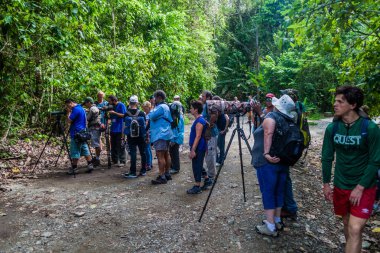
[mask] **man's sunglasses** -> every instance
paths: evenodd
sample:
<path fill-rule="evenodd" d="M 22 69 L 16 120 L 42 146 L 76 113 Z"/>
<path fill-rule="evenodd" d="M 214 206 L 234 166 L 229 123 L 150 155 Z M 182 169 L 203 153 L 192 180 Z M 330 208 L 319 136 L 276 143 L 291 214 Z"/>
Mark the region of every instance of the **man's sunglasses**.
<path fill-rule="evenodd" d="M 272 98 L 266 98 L 267 103 L 268 102 L 271 102 L 272 100 Z"/>

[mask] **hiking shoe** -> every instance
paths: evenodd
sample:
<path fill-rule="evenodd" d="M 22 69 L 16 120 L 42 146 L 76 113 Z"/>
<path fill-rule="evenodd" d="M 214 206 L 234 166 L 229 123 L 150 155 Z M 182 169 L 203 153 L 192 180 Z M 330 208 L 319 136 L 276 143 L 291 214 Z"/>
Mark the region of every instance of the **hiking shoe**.
<path fill-rule="evenodd" d="M 95 158 L 93 158 L 92 161 L 92 163 L 95 167 L 100 165 L 100 160 Z"/>
<path fill-rule="evenodd" d="M 214 185 L 213 184 L 213 180 L 210 178 L 204 180 L 204 185 L 202 186 L 202 190 L 207 190 L 209 187 L 210 186 Z"/>
<path fill-rule="evenodd" d="M 172 178 L 170 174 L 165 174 L 165 177 L 167 181 L 172 180 Z"/>
<path fill-rule="evenodd" d="M 167 182 L 166 176 L 165 178 L 163 178 L 159 175 L 157 178 L 151 181 L 153 185 L 164 184 L 168 183 Z"/>
<path fill-rule="evenodd" d="M 66 173 L 69 175 L 74 175 L 78 173 L 78 169 L 76 168 L 77 169 L 70 168 L 68 172 Z"/>
<path fill-rule="evenodd" d="M 187 190 L 187 194 L 198 194 L 202 192 L 201 188 L 198 186 L 193 186 L 192 188 Z"/>
<path fill-rule="evenodd" d="M 176 174 L 180 171 L 175 169 L 170 169 L 169 173 L 170 171 L 170 174 Z"/>
<path fill-rule="evenodd" d="M 266 224 L 262 224 L 264 225 L 257 225 L 255 228 L 257 233 L 264 235 L 270 236 L 273 237 L 278 237 L 279 234 L 278 233 L 276 230 L 272 231 L 270 231 Z"/>
<path fill-rule="evenodd" d="M 126 173 L 125 175 L 124 173 L 124 178 L 137 178 L 137 175 L 134 173 Z"/>
<path fill-rule="evenodd" d="M 91 163 L 87 165 L 87 168 L 86 173 L 91 173 L 94 169 L 94 167 L 92 163 Z"/>
<path fill-rule="evenodd" d="M 151 165 L 147 165 L 146 167 L 146 171 L 151 171 L 152 170 L 152 166 Z"/>
<path fill-rule="evenodd" d="M 277 231 L 282 231 L 284 229 L 285 225 L 282 221 L 280 222 L 276 222 L 275 225 Z M 266 224 L 267 220 L 263 220 L 262 223 L 262 224 Z"/>
<path fill-rule="evenodd" d="M 138 176 L 141 177 L 142 176 L 146 176 L 146 172 L 140 172 Z"/>
<path fill-rule="evenodd" d="M 282 208 L 280 217 L 283 218 L 289 218 L 293 220 L 297 220 L 297 213 L 290 212 L 284 209 L 283 210 Z"/>

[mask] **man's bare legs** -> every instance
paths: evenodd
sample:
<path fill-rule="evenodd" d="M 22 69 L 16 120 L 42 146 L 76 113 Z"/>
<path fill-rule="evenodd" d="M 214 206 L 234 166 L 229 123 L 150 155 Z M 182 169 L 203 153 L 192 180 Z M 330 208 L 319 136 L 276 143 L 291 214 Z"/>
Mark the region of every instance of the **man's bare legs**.
<path fill-rule="evenodd" d="M 345 218 L 349 216 L 347 226 L 344 220 L 344 229 L 346 238 L 346 242 L 345 253 L 359 253 L 361 252 L 362 244 L 362 233 L 364 228 L 367 221 L 367 219 L 360 218 L 355 216 L 349 214 L 345 216 Z"/>

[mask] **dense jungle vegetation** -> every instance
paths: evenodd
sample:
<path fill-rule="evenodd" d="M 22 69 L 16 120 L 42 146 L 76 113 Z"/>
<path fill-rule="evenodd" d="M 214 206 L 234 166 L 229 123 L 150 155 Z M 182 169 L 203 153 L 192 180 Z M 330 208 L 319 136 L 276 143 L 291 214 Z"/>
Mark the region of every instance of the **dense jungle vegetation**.
<path fill-rule="evenodd" d="M 163 1 L 155 0 L 3 0 L 0 6 L 0 92 L 2 102 L 0 106 L 0 136 L 4 140 L 19 133 L 21 129 L 39 128 L 49 124 L 49 111 L 61 108 L 65 98 L 70 97 L 80 101 L 87 96 L 95 96 L 98 90 L 117 95 L 124 101 L 132 94 L 138 95 L 141 100 L 145 100 L 158 88 L 165 90 L 170 98 L 175 94 L 182 94 L 182 102 L 197 97 L 202 89 L 211 89 L 227 99 L 237 96 L 244 101 L 249 94 L 258 94 L 270 91 L 279 94 L 280 89 L 292 87 L 299 90 L 300 96 L 311 112 L 331 111 L 334 87 L 345 84 L 358 85 L 365 90 L 372 115 L 380 112 L 379 99 L 380 95 L 380 3 L 375 0 L 170 0 Z"/>

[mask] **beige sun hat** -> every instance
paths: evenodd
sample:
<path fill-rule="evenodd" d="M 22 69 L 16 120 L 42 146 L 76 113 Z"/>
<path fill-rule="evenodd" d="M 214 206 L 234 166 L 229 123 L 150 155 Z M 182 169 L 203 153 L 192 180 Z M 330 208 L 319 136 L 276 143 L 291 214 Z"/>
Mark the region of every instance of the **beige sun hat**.
<path fill-rule="evenodd" d="M 291 111 L 295 109 L 295 104 L 291 97 L 287 95 L 283 95 L 278 99 L 275 97 L 272 98 L 272 103 L 275 108 L 280 112 L 285 115 L 291 118 L 294 118 L 294 115 L 291 114 Z"/>

